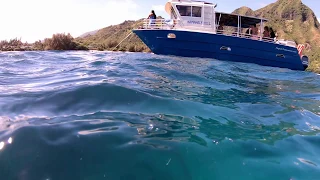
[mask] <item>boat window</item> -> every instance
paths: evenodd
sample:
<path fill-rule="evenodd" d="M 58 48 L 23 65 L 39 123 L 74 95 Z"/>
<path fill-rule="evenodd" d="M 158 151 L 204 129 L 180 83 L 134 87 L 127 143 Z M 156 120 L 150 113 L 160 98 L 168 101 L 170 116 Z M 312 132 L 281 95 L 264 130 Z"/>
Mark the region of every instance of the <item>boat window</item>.
<path fill-rule="evenodd" d="M 201 17 L 202 11 L 202 7 L 192 6 L 188 6 L 178 5 L 176 6 L 181 16 L 197 17 Z"/>
<path fill-rule="evenodd" d="M 191 6 L 186 6 L 178 5 L 176 6 L 181 16 L 191 16 Z"/>
<path fill-rule="evenodd" d="M 193 6 L 192 9 L 192 17 L 201 17 L 202 12 L 202 8 L 200 7 Z"/>

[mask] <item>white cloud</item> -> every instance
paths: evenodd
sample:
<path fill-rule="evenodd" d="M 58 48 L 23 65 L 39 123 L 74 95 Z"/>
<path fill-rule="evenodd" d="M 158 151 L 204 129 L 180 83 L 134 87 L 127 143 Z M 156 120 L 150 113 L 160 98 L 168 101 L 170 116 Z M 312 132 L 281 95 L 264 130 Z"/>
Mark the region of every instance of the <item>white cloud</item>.
<path fill-rule="evenodd" d="M 320 18 L 317 18 L 318 22 L 320 22 Z"/>
<path fill-rule="evenodd" d="M 158 12 L 161 11 L 165 11 L 165 6 L 163 5 L 153 5 L 152 8 L 155 12 L 156 10 L 156 14 L 158 10 Z"/>
<path fill-rule="evenodd" d="M 75 37 L 76 37 L 88 31 L 99 29 L 112 24 L 117 24 L 129 18 L 131 20 L 140 19 L 137 12 L 138 6 L 133 0 L 110 0 L 103 2 L 93 3 L 88 0 L 57 0 L 53 1 L 33 0 L 2 0 L 0 8 L 0 17 L 2 17 L 1 24 L 3 25 L 0 29 L 0 40 L 4 39 L 17 38 L 21 37 L 23 41 L 33 42 L 33 41 L 50 37 L 55 33 L 70 33 Z"/>

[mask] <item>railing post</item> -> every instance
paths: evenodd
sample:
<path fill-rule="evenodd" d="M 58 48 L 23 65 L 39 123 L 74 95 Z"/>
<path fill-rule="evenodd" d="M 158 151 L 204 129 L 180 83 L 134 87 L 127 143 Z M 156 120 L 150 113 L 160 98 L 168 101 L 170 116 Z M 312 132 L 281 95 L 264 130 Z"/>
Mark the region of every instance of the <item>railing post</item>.
<path fill-rule="evenodd" d="M 148 29 L 148 25 L 147 20 L 146 18 L 144 21 L 144 28 L 147 29 Z"/>
<path fill-rule="evenodd" d="M 202 12 L 202 26 L 204 26 L 204 21 L 205 17 L 203 16 L 205 16 L 204 11 L 204 5 L 203 3 L 201 14 Z"/>
<path fill-rule="evenodd" d="M 261 18 L 260 29 L 260 41 L 262 41 L 262 36 L 263 32 L 262 34 L 263 28 L 263 22 Z"/>
<path fill-rule="evenodd" d="M 239 37 L 240 23 L 240 16 L 238 14 L 238 26 L 237 33 L 237 37 Z"/>

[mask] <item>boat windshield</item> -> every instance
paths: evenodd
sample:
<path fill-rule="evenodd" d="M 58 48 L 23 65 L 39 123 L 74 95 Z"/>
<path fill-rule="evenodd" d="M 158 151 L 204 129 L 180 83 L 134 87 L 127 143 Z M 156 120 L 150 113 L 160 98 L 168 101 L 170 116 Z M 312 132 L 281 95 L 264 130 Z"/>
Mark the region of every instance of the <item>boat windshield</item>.
<path fill-rule="evenodd" d="M 196 17 L 201 17 L 202 11 L 202 7 L 194 6 L 178 5 L 176 5 L 177 9 L 178 9 L 179 13 L 181 16 Z"/>
<path fill-rule="evenodd" d="M 252 25 L 254 25 L 267 22 L 267 20 L 254 17 L 237 15 L 238 14 L 231 14 L 216 12 L 216 16 L 217 24 L 224 24 L 225 26 L 238 27 L 238 25 L 242 28 L 248 28 Z"/>
<path fill-rule="evenodd" d="M 215 12 L 217 29 L 217 33 L 219 34 L 236 36 L 238 37 L 251 38 L 257 40 L 262 40 L 270 42 L 274 42 L 275 39 L 270 37 L 266 36 L 263 35 L 264 29 L 264 23 L 268 20 L 261 18 L 249 16 L 245 16 L 236 14 L 232 14 L 217 12 Z"/>
<path fill-rule="evenodd" d="M 177 19 L 177 15 L 172 6 L 171 7 L 171 12 L 170 10 L 171 14 L 171 19 Z"/>

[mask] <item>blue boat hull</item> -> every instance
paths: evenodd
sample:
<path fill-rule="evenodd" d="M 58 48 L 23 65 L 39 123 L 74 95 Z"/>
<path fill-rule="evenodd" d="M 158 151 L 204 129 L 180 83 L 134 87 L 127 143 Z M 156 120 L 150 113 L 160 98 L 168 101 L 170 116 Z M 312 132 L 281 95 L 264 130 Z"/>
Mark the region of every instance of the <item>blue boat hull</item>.
<path fill-rule="evenodd" d="M 270 66 L 275 67 L 286 68 L 294 70 L 304 70 L 307 68 L 303 64 L 296 48 L 286 46 L 278 44 L 237 37 L 197 32 L 174 30 L 158 30 L 140 29 L 133 32 L 150 48 L 153 53 L 163 55 L 171 55 L 189 57 L 195 57 L 212 58 L 220 60 L 233 61 L 238 62 L 253 63 L 265 66 Z M 175 38 L 168 38 L 169 33 L 175 34 Z"/>

